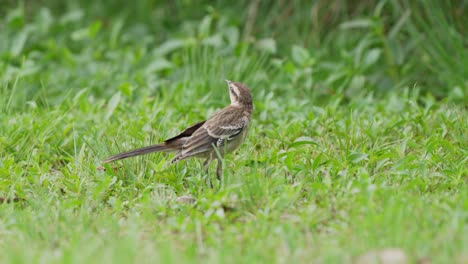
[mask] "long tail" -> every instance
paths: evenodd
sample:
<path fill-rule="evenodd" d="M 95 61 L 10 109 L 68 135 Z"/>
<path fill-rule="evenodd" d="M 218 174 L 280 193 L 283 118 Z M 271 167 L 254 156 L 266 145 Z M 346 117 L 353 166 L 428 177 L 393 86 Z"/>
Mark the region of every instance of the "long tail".
<path fill-rule="evenodd" d="M 169 152 L 178 150 L 173 146 L 173 145 L 165 143 L 161 143 L 161 144 L 154 145 L 141 148 L 132 150 L 127 152 L 120 153 L 109 157 L 103 160 L 103 163 L 107 163 L 131 157 L 136 156 L 142 155 L 155 152 Z"/>

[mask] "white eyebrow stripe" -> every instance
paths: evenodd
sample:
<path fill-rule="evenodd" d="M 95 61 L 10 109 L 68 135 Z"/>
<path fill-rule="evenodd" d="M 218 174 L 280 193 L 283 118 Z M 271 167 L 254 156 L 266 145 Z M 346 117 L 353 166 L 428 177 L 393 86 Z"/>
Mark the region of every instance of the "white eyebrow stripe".
<path fill-rule="evenodd" d="M 236 95 L 236 96 L 240 96 L 240 92 L 238 88 L 235 84 L 232 83 L 231 86 L 233 89 Z"/>
<path fill-rule="evenodd" d="M 235 85 L 237 95 L 240 97 L 241 96 L 241 92 L 239 88 L 236 86 Z"/>

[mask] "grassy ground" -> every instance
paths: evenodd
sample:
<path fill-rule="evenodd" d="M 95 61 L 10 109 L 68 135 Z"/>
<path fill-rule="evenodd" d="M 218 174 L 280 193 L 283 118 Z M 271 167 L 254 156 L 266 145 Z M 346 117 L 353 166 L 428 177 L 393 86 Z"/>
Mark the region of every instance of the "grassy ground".
<path fill-rule="evenodd" d="M 188 3 L 153 5 L 150 0 L 128 7 L 137 16 L 122 13 L 83 1 L 82 8 L 70 2 L 44 1 L 50 6 L 40 8 L 32 2 L 10 3 L 0 24 L 0 260 L 4 263 L 189 263 L 198 262 L 221 263 L 364 263 L 361 256 L 389 248 L 401 249 L 408 263 L 466 263 L 468 259 L 468 115 L 466 105 L 466 60 L 445 56 L 461 37 L 458 16 L 437 25 L 454 27 L 445 31 L 452 46 L 437 42 L 419 46 L 425 28 L 431 28 L 431 20 L 420 24 L 418 17 L 404 20 L 393 13 L 397 8 L 394 2 L 392 12 L 380 14 L 379 7 L 362 4 L 362 14 L 375 7 L 372 16 L 348 15 L 345 22 L 332 20 L 329 31 L 314 24 L 310 28 L 279 26 L 278 33 L 256 21 L 249 27 L 234 16 L 238 10 L 255 10 L 254 4 L 234 4 L 230 7 L 204 5 L 199 10 Z M 229 102 L 224 78 L 244 82 L 252 88 L 255 108 L 254 118 L 247 141 L 236 154 L 225 158 L 224 184 L 210 190 L 200 161 L 189 160 L 169 166 L 170 155 L 158 154 L 122 161 L 117 169 L 100 170 L 100 159 L 121 150 L 148 145 L 173 135 L 189 123 L 200 121 Z M 172 8 L 176 17 L 188 17 L 184 22 L 159 20 L 161 12 Z M 299 7 L 290 17 L 292 23 L 300 22 L 304 15 Z M 258 18 L 273 24 L 274 17 L 258 11 Z M 196 198 L 194 205 L 179 202 L 184 195 Z M 274 4 L 270 12 L 282 18 L 280 4 Z M 318 0 L 311 10 L 322 10 L 325 5 Z M 467 51 L 462 47 L 456 55 L 466 59 Z M 340 10 L 331 14 L 332 19 L 346 11 Z"/>

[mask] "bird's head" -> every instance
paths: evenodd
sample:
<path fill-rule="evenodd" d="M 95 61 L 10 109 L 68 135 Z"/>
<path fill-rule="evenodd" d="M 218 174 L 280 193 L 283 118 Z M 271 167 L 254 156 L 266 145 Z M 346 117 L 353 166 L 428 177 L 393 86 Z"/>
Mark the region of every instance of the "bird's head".
<path fill-rule="evenodd" d="M 226 80 L 226 81 L 228 85 L 231 103 L 231 105 L 240 106 L 252 106 L 252 98 L 251 93 L 248 87 L 245 85 L 241 83 L 237 82 L 232 82 L 228 80 Z"/>

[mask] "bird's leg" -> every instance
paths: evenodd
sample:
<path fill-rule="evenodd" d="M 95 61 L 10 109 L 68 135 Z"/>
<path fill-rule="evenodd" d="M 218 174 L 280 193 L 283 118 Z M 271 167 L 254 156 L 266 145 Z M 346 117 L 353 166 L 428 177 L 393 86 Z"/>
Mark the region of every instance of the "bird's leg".
<path fill-rule="evenodd" d="M 208 158 L 207 158 L 203 164 L 205 172 L 206 172 L 211 189 L 212 187 L 213 189 L 213 184 L 211 180 L 211 178 L 209 172 L 209 166 L 211 161 L 211 157 L 210 157 Z"/>

